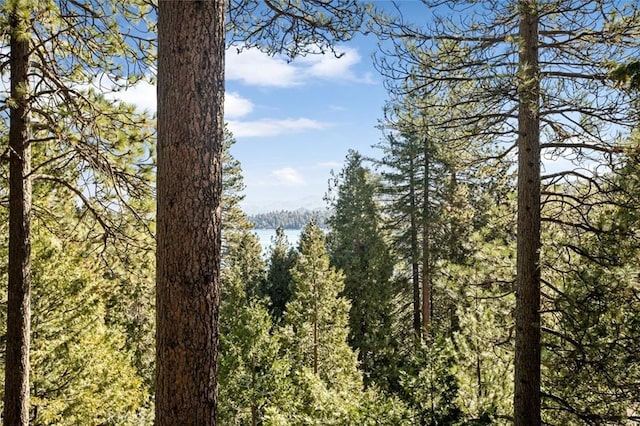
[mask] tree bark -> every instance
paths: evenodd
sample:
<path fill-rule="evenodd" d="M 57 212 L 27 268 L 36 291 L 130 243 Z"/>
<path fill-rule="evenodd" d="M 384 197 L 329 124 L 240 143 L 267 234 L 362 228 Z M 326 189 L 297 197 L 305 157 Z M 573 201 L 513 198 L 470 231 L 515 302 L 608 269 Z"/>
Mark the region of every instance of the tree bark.
<path fill-rule="evenodd" d="M 519 29 L 520 39 L 518 88 L 519 92 L 518 178 L 517 258 L 516 318 L 514 418 L 516 426 L 533 425 L 541 425 L 540 400 L 540 242 L 540 135 L 539 109 L 540 81 L 538 58 L 538 17 L 536 0 L 519 0 L 520 22 Z"/>
<path fill-rule="evenodd" d="M 225 27 L 225 2 L 217 0 L 197 1 L 180 1 L 160 0 L 158 11 L 158 95 L 157 244 L 157 371 L 155 424 L 159 426 L 170 425 L 216 425 L 217 378 L 221 216 Z"/>
<path fill-rule="evenodd" d="M 430 182 L 430 156 L 429 143 L 426 137 L 423 148 L 424 162 L 423 204 L 422 243 L 422 325 L 425 338 L 429 335 L 431 322 L 432 313 L 431 298 L 432 300 L 431 289 L 431 279 L 430 261 L 431 257 L 430 236 L 430 218 L 429 214 L 430 204 L 429 190 Z"/>
<path fill-rule="evenodd" d="M 410 204 L 411 262 L 412 270 L 413 304 L 413 327 L 416 339 L 416 343 L 420 341 L 422 328 L 421 319 L 420 288 L 418 242 L 417 215 L 416 189 L 415 166 L 413 157 L 409 158 L 410 164 L 409 190 Z"/>
<path fill-rule="evenodd" d="M 10 190 L 9 227 L 8 282 L 7 326 L 4 409 L 4 424 L 8 425 L 25 426 L 29 424 L 29 389 L 30 311 L 30 285 L 31 267 L 30 263 L 32 190 L 30 177 L 31 165 L 28 95 L 29 42 L 21 16 L 20 9 L 25 6 L 20 2 L 16 2 L 10 18 L 10 89 L 11 93 L 9 146 L 10 166 L 9 186 Z"/>

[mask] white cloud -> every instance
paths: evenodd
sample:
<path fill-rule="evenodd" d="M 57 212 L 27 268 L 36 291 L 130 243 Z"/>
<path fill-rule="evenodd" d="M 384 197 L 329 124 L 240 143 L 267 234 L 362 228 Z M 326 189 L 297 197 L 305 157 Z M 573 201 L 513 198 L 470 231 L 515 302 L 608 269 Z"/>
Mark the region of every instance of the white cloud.
<path fill-rule="evenodd" d="M 305 182 L 302 176 L 294 168 L 290 167 L 283 167 L 285 168 L 278 169 L 271 172 L 271 176 L 275 178 L 275 184 L 278 186 L 284 186 L 293 187 L 304 186 Z"/>
<path fill-rule="evenodd" d="M 229 120 L 228 124 L 235 137 L 263 137 L 276 136 L 282 134 L 288 134 L 305 130 L 322 129 L 330 126 L 330 124 L 306 118 L 299 118 L 295 119 L 264 119 L 252 121 L 239 121 Z"/>
<path fill-rule="evenodd" d="M 351 81 L 370 84 L 375 82 L 370 73 L 359 75 L 354 71 L 354 67 L 361 62 L 361 57 L 356 49 L 344 47 L 338 49 L 338 57 L 332 53 L 320 54 L 314 54 L 298 58 L 291 62 L 279 56 L 270 56 L 254 48 L 246 49 L 238 54 L 233 47 L 227 51 L 226 62 L 226 78 L 230 80 L 237 80 L 249 85 L 268 87 L 290 87 L 302 85 L 310 79 L 317 78 L 321 79 Z"/>
<path fill-rule="evenodd" d="M 129 104 L 135 105 L 140 112 L 146 111 L 151 113 L 155 112 L 157 107 L 156 98 L 156 86 L 148 82 L 143 80 L 134 85 L 122 90 L 116 91 L 108 91 L 104 96 L 108 99 L 120 101 Z M 109 88 L 103 88 L 103 90 L 113 90 Z"/>
<path fill-rule="evenodd" d="M 298 85 L 302 83 L 299 73 L 296 67 L 281 58 L 270 56 L 254 48 L 245 50 L 238 54 L 233 48 L 227 50 L 225 77 L 230 80 L 239 80 L 249 85 L 281 87 L 289 87 Z"/>
<path fill-rule="evenodd" d="M 245 116 L 253 111 L 253 103 L 249 100 L 241 96 L 235 92 L 227 92 L 225 95 L 225 118 L 239 118 Z"/>
<path fill-rule="evenodd" d="M 331 53 L 312 55 L 300 58 L 300 62 L 308 67 L 306 70 L 306 74 L 312 77 L 317 77 L 327 79 L 335 79 L 352 81 L 364 83 L 373 83 L 371 75 L 357 76 L 352 68 L 361 61 L 361 57 L 356 49 L 343 47 L 338 52 L 338 56 Z"/>

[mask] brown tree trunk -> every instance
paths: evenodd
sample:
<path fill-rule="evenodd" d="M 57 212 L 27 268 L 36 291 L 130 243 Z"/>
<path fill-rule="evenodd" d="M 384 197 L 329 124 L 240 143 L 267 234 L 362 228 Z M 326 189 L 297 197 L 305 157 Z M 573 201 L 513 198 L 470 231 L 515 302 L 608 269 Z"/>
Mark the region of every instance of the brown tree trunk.
<path fill-rule="evenodd" d="M 10 151 L 10 183 L 8 278 L 8 291 L 4 415 L 4 425 L 23 426 L 29 425 L 29 380 L 30 316 L 30 258 L 31 236 L 30 224 L 32 197 L 30 176 L 31 166 L 30 137 L 28 111 L 28 84 L 29 42 L 19 10 L 23 6 L 17 1 L 10 18 L 10 86 L 11 94 L 9 147 Z"/>
<path fill-rule="evenodd" d="M 429 215 L 430 203 L 429 199 L 430 169 L 429 142 L 425 139 L 423 148 L 424 162 L 424 177 L 423 200 L 422 246 L 422 325 L 425 338 L 428 336 L 429 332 L 432 313 L 431 301 L 432 297 L 431 293 L 430 266 L 431 250 L 429 237 L 430 227 Z"/>
<path fill-rule="evenodd" d="M 314 278 L 314 305 L 313 328 L 313 371 L 315 375 L 318 375 L 318 348 L 319 344 L 318 339 L 318 299 L 319 293 L 317 289 L 317 285 Z"/>
<path fill-rule="evenodd" d="M 158 94 L 157 243 L 157 344 L 156 425 L 215 425 L 217 405 L 217 367 L 219 332 L 218 320 L 219 304 L 221 206 L 225 28 L 225 2 L 217 0 L 199 1 L 180 1 L 160 0 L 158 11 Z"/>
<path fill-rule="evenodd" d="M 519 0 L 520 20 L 519 32 L 520 36 L 519 71 L 518 81 L 519 101 L 518 172 L 517 264 L 516 313 L 515 371 L 514 417 L 516 426 L 533 425 L 541 425 L 540 400 L 540 247 L 540 155 L 539 102 L 540 87 L 538 57 L 538 21 L 536 0 Z"/>
<path fill-rule="evenodd" d="M 419 342 L 421 335 L 421 316 L 420 293 L 420 288 L 418 250 L 418 236 L 416 212 L 417 207 L 415 189 L 415 169 L 414 159 L 410 157 L 410 176 L 409 180 L 410 214 L 411 261 L 412 271 L 413 301 L 413 327 L 416 338 L 416 342 Z"/>

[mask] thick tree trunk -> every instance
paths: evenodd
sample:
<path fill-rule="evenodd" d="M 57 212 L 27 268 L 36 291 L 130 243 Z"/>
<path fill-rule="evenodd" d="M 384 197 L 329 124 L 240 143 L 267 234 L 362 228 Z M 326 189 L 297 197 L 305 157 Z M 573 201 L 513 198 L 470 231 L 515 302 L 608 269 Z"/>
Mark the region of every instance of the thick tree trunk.
<path fill-rule="evenodd" d="M 4 425 L 23 426 L 29 425 L 29 380 L 30 316 L 30 257 L 31 235 L 30 224 L 32 197 L 30 176 L 31 166 L 30 139 L 28 112 L 28 86 L 29 40 L 25 33 L 18 10 L 22 5 L 17 2 L 10 19 L 11 36 L 10 41 L 10 83 L 11 97 L 9 145 L 10 149 L 10 183 L 8 278 L 8 291 L 4 415 Z"/>
<path fill-rule="evenodd" d="M 520 53 L 518 87 L 519 93 L 518 179 L 517 266 L 515 368 L 514 418 L 516 426 L 533 425 L 541 425 L 540 400 L 540 288 L 540 157 L 539 98 L 540 90 L 538 56 L 538 21 L 536 0 L 519 0 L 520 18 Z"/>
<path fill-rule="evenodd" d="M 219 304 L 221 207 L 225 29 L 225 2 L 216 0 L 200 1 L 180 1 L 160 0 L 158 12 L 158 161 L 157 184 L 157 350 L 156 425 L 215 425 L 217 402 L 217 367 L 219 332 L 218 324 Z"/>

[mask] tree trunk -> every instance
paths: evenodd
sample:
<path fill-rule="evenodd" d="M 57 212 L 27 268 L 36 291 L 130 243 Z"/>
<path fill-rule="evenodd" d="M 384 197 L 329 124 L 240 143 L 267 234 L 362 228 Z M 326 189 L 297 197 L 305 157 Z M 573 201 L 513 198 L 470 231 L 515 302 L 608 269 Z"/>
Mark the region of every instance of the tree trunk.
<path fill-rule="evenodd" d="M 428 139 L 425 138 L 423 149 L 424 161 L 423 207 L 422 240 L 422 320 L 423 332 L 426 338 L 429 333 L 431 318 L 432 314 L 431 310 L 432 308 L 431 304 L 432 294 L 431 296 L 430 263 L 431 254 L 429 237 L 430 227 L 429 215 L 430 209 L 429 189 L 430 181 L 430 167 L 429 144 Z"/>
<path fill-rule="evenodd" d="M 315 269 L 314 271 L 313 288 L 314 294 L 314 298 L 313 331 L 313 371 L 315 375 L 318 375 L 318 319 L 318 302 L 319 292 L 317 288 L 317 284 L 315 278 Z"/>
<path fill-rule="evenodd" d="M 217 378 L 220 259 L 224 77 L 225 27 L 225 2 L 216 0 L 200 1 L 180 1 L 160 0 L 158 11 L 158 94 L 157 243 L 157 344 L 156 425 L 216 425 Z"/>
<path fill-rule="evenodd" d="M 16 2 L 10 18 L 10 86 L 11 94 L 9 147 L 10 153 L 10 183 L 8 277 L 8 293 L 4 409 L 4 425 L 29 425 L 29 380 L 30 316 L 30 282 L 31 268 L 30 264 L 31 228 L 30 224 L 32 197 L 30 174 L 31 168 L 30 136 L 28 110 L 28 90 L 29 42 L 21 16 L 20 9 L 25 6 L 20 2 Z"/>
<path fill-rule="evenodd" d="M 516 426 L 533 425 L 541 425 L 540 400 L 540 247 L 540 152 L 539 104 L 540 82 L 538 59 L 538 21 L 536 0 L 519 0 L 520 20 L 519 32 L 520 38 L 518 89 L 519 93 L 518 178 L 517 260 L 516 318 L 514 418 Z"/>
<path fill-rule="evenodd" d="M 421 335 L 421 318 L 420 291 L 418 243 L 418 236 L 416 212 L 417 205 L 416 201 L 415 184 L 415 167 L 413 157 L 410 158 L 410 172 L 409 182 L 410 210 L 411 256 L 412 276 L 413 298 L 413 327 L 416 338 L 416 342 L 419 342 Z"/>

